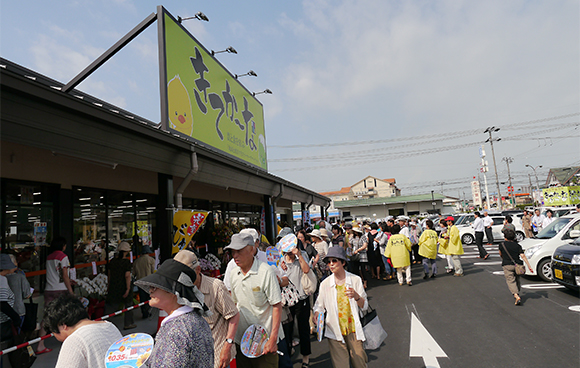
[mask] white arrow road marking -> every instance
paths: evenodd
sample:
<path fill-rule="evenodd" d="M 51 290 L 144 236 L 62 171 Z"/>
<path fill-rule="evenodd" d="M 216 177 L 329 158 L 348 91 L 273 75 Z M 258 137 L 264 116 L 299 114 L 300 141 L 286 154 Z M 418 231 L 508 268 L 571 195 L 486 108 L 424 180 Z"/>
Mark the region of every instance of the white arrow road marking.
<path fill-rule="evenodd" d="M 476 262 L 472 264 L 475 265 L 480 266 L 491 265 L 501 265 L 502 263 L 502 261 L 489 261 L 487 262 Z"/>
<path fill-rule="evenodd" d="M 580 305 L 576 305 L 575 306 L 571 306 L 570 305 L 569 310 L 576 312 L 580 312 Z"/>
<path fill-rule="evenodd" d="M 522 288 L 529 289 L 545 289 L 560 288 L 564 288 L 564 286 L 556 283 L 546 283 L 542 284 L 534 284 L 522 285 Z"/>
<path fill-rule="evenodd" d="M 441 368 L 436 357 L 447 357 L 446 353 L 441 348 L 415 315 L 415 313 L 412 313 L 411 322 L 410 353 L 410 357 L 422 357 L 425 364 L 425 368 Z"/>

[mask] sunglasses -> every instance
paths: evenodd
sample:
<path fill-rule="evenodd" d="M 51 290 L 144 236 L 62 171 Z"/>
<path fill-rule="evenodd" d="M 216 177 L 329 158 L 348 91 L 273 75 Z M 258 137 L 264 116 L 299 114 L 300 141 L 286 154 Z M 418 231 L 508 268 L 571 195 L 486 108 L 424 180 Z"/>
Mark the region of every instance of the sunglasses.
<path fill-rule="evenodd" d="M 329 258 L 328 263 L 339 263 L 341 260 L 334 258 L 330 259 Z"/>
<path fill-rule="evenodd" d="M 149 294 L 151 294 L 155 292 L 158 288 L 154 287 L 149 287 Z"/>

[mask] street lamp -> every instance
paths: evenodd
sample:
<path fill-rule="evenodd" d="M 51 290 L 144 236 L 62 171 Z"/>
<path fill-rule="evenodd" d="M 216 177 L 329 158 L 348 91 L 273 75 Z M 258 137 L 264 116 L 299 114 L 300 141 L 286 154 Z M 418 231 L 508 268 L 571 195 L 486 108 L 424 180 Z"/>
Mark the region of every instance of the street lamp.
<path fill-rule="evenodd" d="M 230 46 L 224 50 L 218 51 L 211 50 L 211 54 L 212 56 L 219 53 L 223 53 L 225 52 L 230 53 L 237 54 L 237 51 L 231 46 Z"/>
<path fill-rule="evenodd" d="M 526 164 L 525 167 L 528 167 L 532 169 L 534 173 L 536 181 L 536 186 L 538 193 L 539 191 L 539 182 L 536 170 L 537 169 L 544 167 L 541 165 L 537 165 L 539 166 L 534 167 L 528 164 Z M 534 196 L 534 200 L 537 206 L 537 204 L 538 204 L 536 199 Z"/>
<path fill-rule="evenodd" d="M 203 13 L 200 11 L 193 16 L 191 17 L 181 18 L 183 17 L 178 16 L 178 23 L 180 23 L 181 24 L 183 20 L 197 19 L 201 21 L 204 21 L 209 22 L 209 18 Z"/>
<path fill-rule="evenodd" d="M 496 185 L 498 193 L 498 209 L 500 210 L 504 209 L 502 207 L 501 194 L 499 185 L 499 181 L 497 172 L 497 168 L 494 151 L 493 142 L 495 141 L 499 141 L 502 139 L 500 138 L 495 138 L 497 139 L 492 138 L 492 134 L 493 132 L 497 132 L 501 129 L 493 126 L 492 127 L 488 127 L 484 132 L 485 133 L 489 133 L 489 138 L 485 141 L 490 143 L 492 151 L 492 155 L 494 164 L 495 175 L 496 179 Z"/>
<path fill-rule="evenodd" d="M 252 76 L 257 77 L 257 74 L 252 70 L 248 71 L 247 73 L 238 75 L 236 74 L 234 75 L 235 79 L 238 79 L 239 77 L 248 76 Z"/>
<path fill-rule="evenodd" d="M 272 94 L 272 91 L 268 89 L 264 89 L 266 90 L 258 92 L 253 92 L 252 95 L 255 96 L 259 94 Z"/>

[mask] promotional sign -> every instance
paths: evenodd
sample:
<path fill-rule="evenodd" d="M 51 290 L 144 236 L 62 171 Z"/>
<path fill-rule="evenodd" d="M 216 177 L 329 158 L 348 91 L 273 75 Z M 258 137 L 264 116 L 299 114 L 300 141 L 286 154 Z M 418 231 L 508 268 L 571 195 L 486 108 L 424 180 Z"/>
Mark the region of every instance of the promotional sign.
<path fill-rule="evenodd" d="M 159 22 L 159 30 L 164 34 L 159 39 L 162 54 L 160 66 L 161 80 L 164 85 L 162 89 L 162 106 L 164 106 L 162 121 L 166 124 L 165 128 L 187 138 L 210 146 L 236 158 L 267 171 L 265 132 L 262 105 L 234 76 L 227 71 L 207 49 L 203 46 L 179 23 L 164 9 Z"/>
<path fill-rule="evenodd" d="M 279 264 L 281 255 L 279 250 L 275 247 L 270 246 L 266 249 L 266 253 L 267 263 L 272 266 L 276 266 L 276 268 Z"/>
<path fill-rule="evenodd" d="M 240 346 L 242 353 L 246 356 L 251 358 L 255 358 L 261 356 L 263 352 L 266 342 L 268 341 L 269 335 L 263 326 L 253 324 L 246 329 L 241 340 Z"/>
<path fill-rule="evenodd" d="M 34 225 L 34 240 L 35 246 L 40 246 L 45 244 L 46 243 L 47 233 L 47 223 L 45 222 L 35 222 Z"/>
<path fill-rule="evenodd" d="M 473 201 L 474 206 L 482 206 L 482 202 L 480 186 L 479 181 L 472 181 L 471 184 L 472 195 Z"/>
<path fill-rule="evenodd" d="M 568 187 L 559 187 L 547 188 L 542 190 L 543 196 L 544 205 L 549 206 L 553 206 L 574 205 L 580 203 L 580 186 L 570 186 Z"/>
<path fill-rule="evenodd" d="M 146 362 L 150 355 L 153 348 L 154 342 L 153 338 L 149 335 L 144 333 L 135 333 L 124 337 L 113 344 L 109 348 L 105 357 L 105 364 L 106 368 L 137 368 L 142 366 Z"/>
<path fill-rule="evenodd" d="M 319 313 L 317 320 L 316 325 L 317 338 L 318 342 L 321 342 L 323 338 L 324 333 L 325 317 L 324 313 Z"/>
<path fill-rule="evenodd" d="M 174 254 L 185 248 L 207 217 L 209 212 L 208 211 L 186 210 L 175 210 L 173 217 L 173 227 L 174 231 L 172 253 Z"/>

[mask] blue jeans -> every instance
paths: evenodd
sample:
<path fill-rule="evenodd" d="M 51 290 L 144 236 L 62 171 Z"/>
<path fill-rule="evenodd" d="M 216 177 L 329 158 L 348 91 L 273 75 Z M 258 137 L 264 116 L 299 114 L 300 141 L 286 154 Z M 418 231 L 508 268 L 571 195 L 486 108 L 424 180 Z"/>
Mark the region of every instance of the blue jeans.
<path fill-rule="evenodd" d="M 385 272 L 388 276 L 389 275 L 393 272 L 392 271 L 390 264 L 388 262 L 388 258 L 381 254 L 382 258 L 385 268 Z"/>

